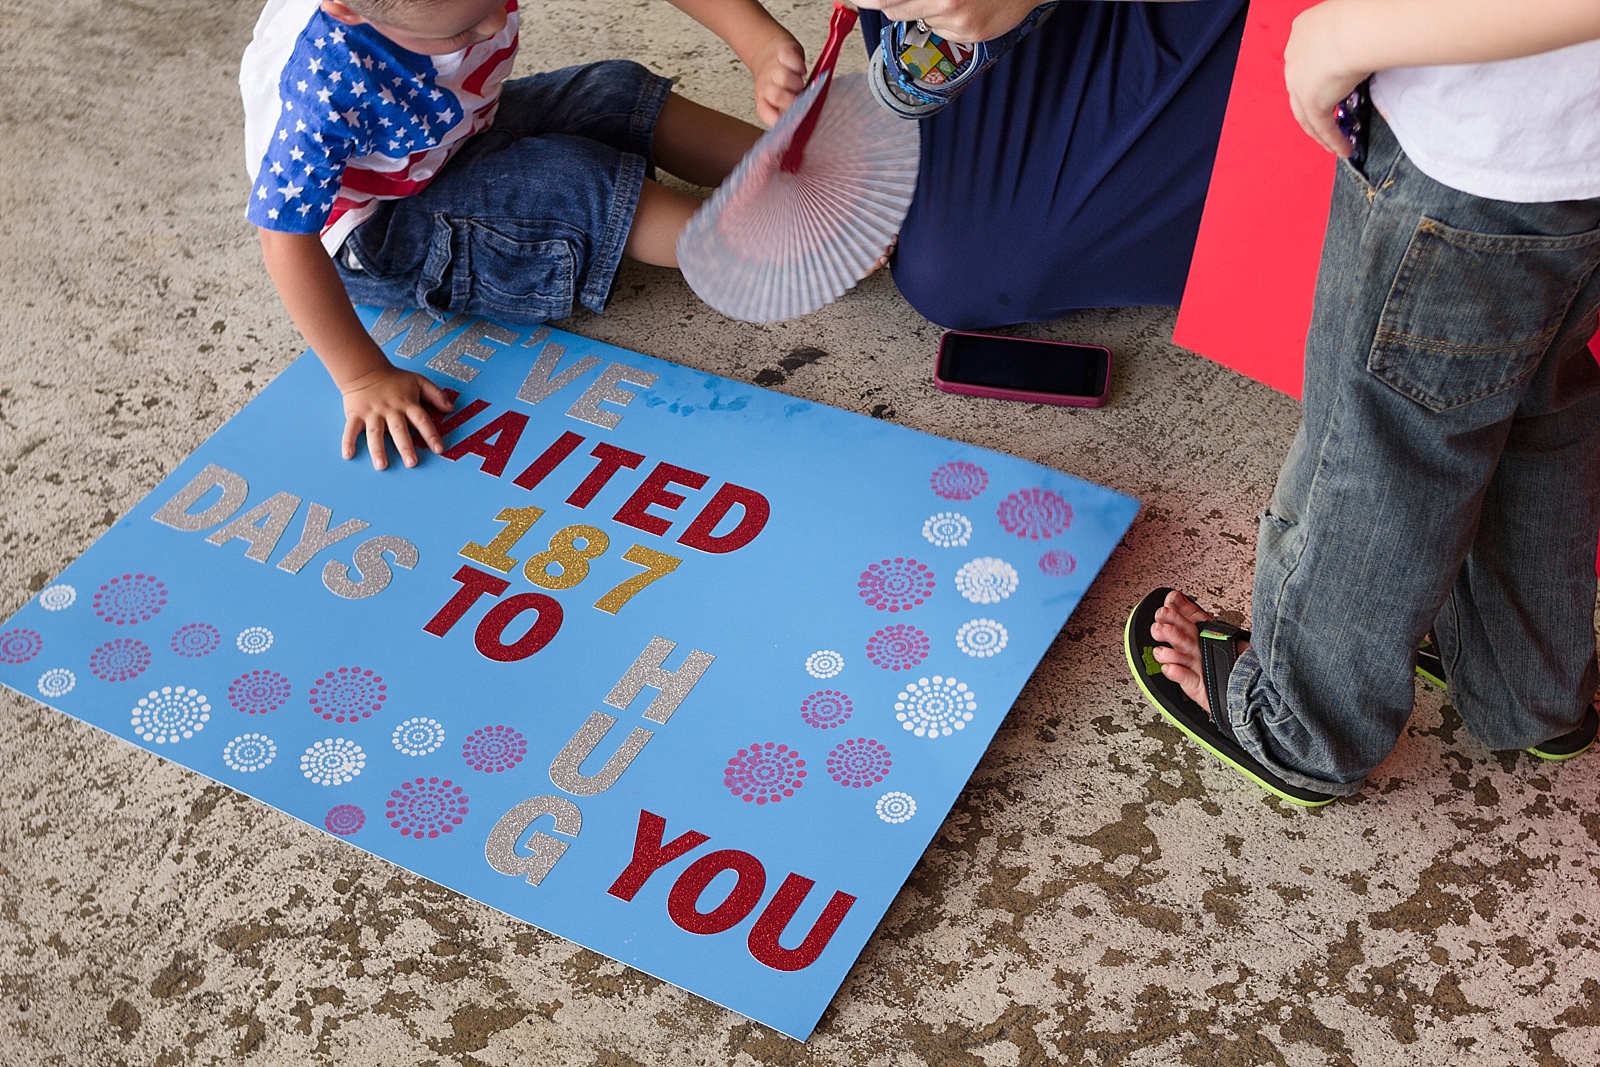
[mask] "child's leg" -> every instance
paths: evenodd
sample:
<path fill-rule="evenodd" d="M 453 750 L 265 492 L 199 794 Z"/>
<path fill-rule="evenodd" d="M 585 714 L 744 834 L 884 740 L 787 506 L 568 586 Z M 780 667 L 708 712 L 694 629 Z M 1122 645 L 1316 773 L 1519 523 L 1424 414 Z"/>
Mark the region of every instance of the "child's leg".
<path fill-rule="evenodd" d="M 666 99 L 658 116 L 652 148 L 655 162 L 668 172 L 690 183 L 710 187 L 719 185 L 746 154 L 763 132 L 760 128 L 672 93 Z"/>
<path fill-rule="evenodd" d="M 719 185 L 761 136 L 761 129 L 672 93 L 664 101 L 656 123 L 652 151 L 656 164 L 683 180 L 702 186 Z M 646 180 L 624 251 L 630 257 L 652 265 L 676 267 L 676 239 L 702 202 L 698 197 Z"/>
<path fill-rule="evenodd" d="M 1600 271 L 1596 271 L 1545 365 L 1531 383 L 1484 501 L 1478 536 L 1434 629 L 1447 667 L 1450 697 L 1474 735 L 1492 749 L 1526 749 L 1575 730 L 1594 696 L 1598 680 L 1593 622 L 1596 588 L 1594 545 L 1600 533 L 1600 368 L 1585 347 L 1600 304 Z"/>
<path fill-rule="evenodd" d="M 1479 531 L 1480 514 L 1519 409 L 1580 284 L 1600 260 L 1600 219 L 1565 217 L 1556 205 L 1508 205 L 1467 196 L 1432 182 L 1405 159 L 1380 117 L 1374 116 L 1368 182 L 1346 164 L 1339 174 L 1307 356 L 1304 419 L 1261 525 L 1253 610 L 1254 642 L 1231 675 L 1229 712 L 1236 736 L 1261 761 L 1293 784 L 1333 793 L 1351 793 L 1392 748 L 1412 711 L 1412 652 L 1448 595 Z"/>
<path fill-rule="evenodd" d="M 704 202 L 699 198 L 647 179 L 643 184 L 623 252 L 630 258 L 656 266 L 677 267 L 676 240 L 693 214 Z"/>

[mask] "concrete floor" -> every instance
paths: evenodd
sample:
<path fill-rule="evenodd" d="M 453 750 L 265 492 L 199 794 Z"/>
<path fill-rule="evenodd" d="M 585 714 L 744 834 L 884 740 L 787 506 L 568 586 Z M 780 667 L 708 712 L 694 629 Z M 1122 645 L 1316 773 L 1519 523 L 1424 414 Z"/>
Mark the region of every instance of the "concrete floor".
<path fill-rule="evenodd" d="M 1110 407 L 1083 412 L 954 398 L 931 388 L 928 363 L 939 332 L 904 305 L 886 274 L 807 320 L 764 328 L 728 322 L 698 303 L 672 272 L 626 267 L 607 315 L 575 317 L 566 328 L 667 359 L 1040 461 L 1140 496 L 1145 511 L 1009 716 L 970 785 L 808 1044 L 804 1045 L 398 870 L 239 795 L 9 692 L 0 697 L 0 1064 L 107 1064 L 819 1064 L 1579 1065 L 1600 1062 L 1600 756 L 1553 768 L 1485 752 L 1437 693 L 1421 688 L 1411 729 L 1362 795 L 1311 815 L 1276 804 L 1181 741 L 1138 700 L 1118 647 L 1126 609 L 1154 583 L 1182 584 L 1216 606 L 1247 608 L 1255 518 L 1297 421 L 1294 402 L 1171 346 L 1169 308 L 1087 314 L 1037 332 L 1110 344 L 1120 360 Z M 300 351 L 244 220 L 236 66 L 259 0 L 6 0 L 0 21 L 0 560 L 0 614 L 17 609 Z M 644 60 L 700 101 L 748 114 L 746 76 L 722 45 L 664 3 L 557 0 L 530 6 L 522 69 L 623 54 Z M 826 20 L 819 0 L 789 0 L 774 7 L 815 49 Z M 803 346 L 828 353 L 815 363 L 788 358 Z"/>

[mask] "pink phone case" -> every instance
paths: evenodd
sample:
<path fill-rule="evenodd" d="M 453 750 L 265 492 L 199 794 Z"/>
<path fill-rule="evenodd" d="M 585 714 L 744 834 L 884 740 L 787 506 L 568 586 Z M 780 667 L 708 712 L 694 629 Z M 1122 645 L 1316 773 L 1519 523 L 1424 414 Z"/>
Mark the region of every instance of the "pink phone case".
<path fill-rule="evenodd" d="M 1111 351 L 1103 346 L 1088 345 L 1015 337 L 971 331 L 951 330 L 943 334 L 935 360 L 933 379 L 936 388 L 946 392 L 972 396 L 1067 406 L 1098 407 L 1104 404 L 1109 393 L 1112 363 Z M 973 384 L 945 379 L 940 374 L 946 346 L 952 336 L 990 337 L 1036 345 L 1078 350 L 1091 350 L 1105 354 L 1105 372 L 1101 392 L 1094 396 L 1039 391 Z"/>

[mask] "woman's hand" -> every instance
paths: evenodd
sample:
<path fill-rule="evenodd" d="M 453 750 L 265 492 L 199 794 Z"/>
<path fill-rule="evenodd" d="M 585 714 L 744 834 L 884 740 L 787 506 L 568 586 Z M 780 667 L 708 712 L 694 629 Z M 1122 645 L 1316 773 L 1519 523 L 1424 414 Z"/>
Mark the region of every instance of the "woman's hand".
<path fill-rule="evenodd" d="M 945 39 L 965 44 L 996 39 L 1017 26 L 1039 4 L 1039 0 L 854 0 L 857 7 L 880 10 L 891 20 L 902 22 L 922 21 L 931 31 Z"/>

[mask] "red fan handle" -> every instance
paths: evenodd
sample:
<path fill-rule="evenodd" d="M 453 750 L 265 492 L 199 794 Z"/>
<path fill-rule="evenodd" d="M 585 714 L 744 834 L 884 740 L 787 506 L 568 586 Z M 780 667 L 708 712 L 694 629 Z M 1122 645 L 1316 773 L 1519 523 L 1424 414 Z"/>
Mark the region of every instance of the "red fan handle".
<path fill-rule="evenodd" d="M 836 64 L 844 40 L 855 26 L 858 17 L 856 10 L 836 0 L 833 5 L 828 35 L 807 83 L 812 85 L 824 73 L 831 74 Z M 791 142 L 780 159 L 780 169 L 786 173 L 795 173 L 801 168 L 805 148 L 812 135 L 826 100 L 829 86 L 825 85 L 820 91 L 810 110 L 797 126 Z"/>

